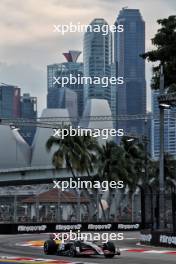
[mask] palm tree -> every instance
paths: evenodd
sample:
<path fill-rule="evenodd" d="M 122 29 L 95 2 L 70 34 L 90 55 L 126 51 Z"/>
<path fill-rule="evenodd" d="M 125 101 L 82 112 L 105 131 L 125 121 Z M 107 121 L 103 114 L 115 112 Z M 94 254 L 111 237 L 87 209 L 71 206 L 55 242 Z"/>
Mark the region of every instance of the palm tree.
<path fill-rule="evenodd" d="M 54 153 L 53 155 L 52 162 L 56 169 L 59 169 L 66 165 L 66 169 L 71 172 L 72 176 L 76 182 L 77 180 L 77 174 L 80 173 L 85 173 L 85 172 L 89 175 L 93 172 L 94 168 L 93 164 L 96 160 L 95 151 L 97 143 L 95 139 L 89 136 L 79 136 L 77 135 L 73 137 L 73 136 L 68 135 L 62 139 L 61 137 L 53 137 L 55 136 L 50 137 L 46 144 L 46 147 L 49 152 L 53 146 L 57 146 L 58 148 Z M 80 215 L 80 199 L 78 199 L 78 211 L 79 209 L 78 215 Z M 63 127 L 68 129 L 68 126 Z M 79 194 L 79 190 L 77 190 L 78 192 Z"/>
<path fill-rule="evenodd" d="M 126 162 L 124 158 L 124 151 L 122 147 L 117 145 L 114 141 L 106 141 L 106 143 L 100 147 L 98 149 L 98 165 L 97 163 L 99 179 L 101 181 L 107 180 L 108 182 L 115 181 L 117 181 L 116 182 L 120 180 L 126 183 L 128 182 L 128 175 L 126 169 Z M 108 210 L 108 219 L 110 216 L 110 212 L 115 193 L 115 190 L 110 188 L 109 190 L 109 194 L 108 205 L 109 205 Z"/>
<path fill-rule="evenodd" d="M 166 184 L 171 182 L 171 180 L 176 180 L 176 161 L 173 155 L 169 154 L 170 153 L 165 153 L 164 156 L 164 173 Z M 157 190 L 159 182 L 159 161 L 150 160 L 149 162 L 150 162 L 149 170 L 150 178 L 154 178 L 155 190 Z M 167 184 L 166 187 L 168 187 Z"/>
<path fill-rule="evenodd" d="M 108 181 L 117 180 L 122 180 L 126 182 L 128 177 L 127 173 L 125 169 L 126 165 L 125 166 L 124 152 L 121 146 L 119 146 L 113 141 L 108 141 L 101 147 L 99 147 L 98 152 L 98 163 L 99 161 L 98 167 L 98 171 L 100 176 L 102 180 L 110 180 Z"/>
<path fill-rule="evenodd" d="M 53 137 L 55 136 L 50 137 L 46 144 L 46 146 L 49 152 L 53 146 L 58 146 L 58 148 L 53 155 L 52 162 L 56 169 L 62 168 L 64 166 L 64 162 L 66 164 L 66 168 L 70 171 L 71 171 L 73 177 L 76 181 L 76 172 L 82 173 L 86 171 L 89 173 L 92 172 L 93 168 L 93 161 L 95 157 L 93 153 L 93 149 L 96 145 L 96 142 L 89 136 L 71 136 L 69 135 L 63 138 L 63 139 L 59 137 Z"/>
<path fill-rule="evenodd" d="M 126 163 L 126 168 L 128 175 L 128 181 L 127 183 L 131 191 L 134 191 L 140 182 L 144 183 L 144 175 L 143 171 L 145 168 L 145 162 L 146 154 L 144 149 L 144 145 L 141 143 L 136 143 L 134 139 L 134 141 L 129 141 L 124 138 L 125 139 L 122 139 L 121 145 L 124 150 L 124 152 Z"/>
<path fill-rule="evenodd" d="M 149 158 L 145 150 L 145 148 L 144 144 L 134 139 L 132 140 L 128 140 L 124 137 L 120 145 L 123 147 L 125 154 L 126 165 L 126 169 L 128 173 L 128 177 L 129 181 L 128 180 L 129 193 L 128 198 L 130 202 L 130 205 L 131 209 L 134 208 L 134 198 L 135 192 L 137 188 L 140 188 L 141 194 L 141 202 L 144 206 L 141 207 L 141 216 L 144 223 L 145 221 L 145 214 L 144 216 L 145 208 L 145 200 L 144 202 L 145 196 L 145 189 L 144 185 L 146 182 L 148 177 L 148 173 L 146 165 L 146 158 L 148 163 L 148 158 Z M 131 215 L 131 216 L 133 220 L 133 215 Z"/>

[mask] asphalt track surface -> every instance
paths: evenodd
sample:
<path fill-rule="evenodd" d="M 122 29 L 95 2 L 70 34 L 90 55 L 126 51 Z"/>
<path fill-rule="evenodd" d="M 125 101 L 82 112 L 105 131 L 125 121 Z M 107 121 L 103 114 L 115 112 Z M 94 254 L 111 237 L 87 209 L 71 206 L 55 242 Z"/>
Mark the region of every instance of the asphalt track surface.
<path fill-rule="evenodd" d="M 48 238 L 48 234 L 39 234 L 9 235 L 0 235 L 0 258 L 3 256 L 13 257 L 17 256 L 18 257 L 26 257 L 47 259 L 58 260 L 80 264 L 87 263 L 104 263 L 109 264 L 113 263 L 124 264 L 158 264 L 176 263 L 176 250 L 159 248 L 153 247 L 142 247 L 137 244 L 139 241 L 139 233 L 135 232 L 124 232 L 124 241 L 118 241 L 116 244 L 123 250 L 121 256 L 117 256 L 112 259 L 105 259 L 101 257 L 91 257 L 83 258 L 81 257 L 72 259 L 67 257 L 52 256 L 48 256 L 44 255 L 42 248 L 29 247 L 25 246 L 21 246 L 18 244 L 26 243 L 27 241 L 44 240 Z M 170 250 L 171 254 L 163 254 L 163 250 Z M 140 252 L 139 248 L 140 249 L 146 249 L 150 252 Z M 130 251 L 126 251 L 125 249 L 135 249 Z M 1 260 L 0 259 L 0 263 L 7 263 Z M 27 262 L 21 262 L 24 263 L 29 263 Z M 13 262 L 8 262 L 9 263 Z"/>

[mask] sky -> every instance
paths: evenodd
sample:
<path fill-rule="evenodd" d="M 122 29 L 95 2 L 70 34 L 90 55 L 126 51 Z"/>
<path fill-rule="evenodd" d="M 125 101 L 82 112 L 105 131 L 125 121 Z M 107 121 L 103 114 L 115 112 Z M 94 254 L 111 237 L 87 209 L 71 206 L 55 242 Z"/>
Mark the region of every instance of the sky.
<path fill-rule="evenodd" d="M 79 21 L 82 24 L 88 24 L 95 18 L 104 18 L 112 26 L 119 12 L 124 7 L 135 8 L 139 8 L 146 23 L 146 50 L 152 50 L 151 39 L 155 34 L 158 28 L 156 20 L 160 18 L 165 18 L 176 13 L 176 0 L 83 0 L 1 0 L 0 3 L 0 68 L 0 82 L 20 86 L 22 93 L 29 92 L 33 96 L 38 96 L 38 106 L 39 112 L 46 107 L 47 79 L 47 74 L 46 70 L 47 64 L 60 63 L 65 61 L 62 53 L 71 49 L 83 51 L 83 33 L 68 33 L 63 36 L 53 32 L 53 24 L 67 24 L 71 22 L 76 25 Z M 147 95 L 147 105 L 149 110 L 151 105 L 150 94 L 151 63 L 146 63 Z M 80 56 L 80 62 L 83 56 Z"/>

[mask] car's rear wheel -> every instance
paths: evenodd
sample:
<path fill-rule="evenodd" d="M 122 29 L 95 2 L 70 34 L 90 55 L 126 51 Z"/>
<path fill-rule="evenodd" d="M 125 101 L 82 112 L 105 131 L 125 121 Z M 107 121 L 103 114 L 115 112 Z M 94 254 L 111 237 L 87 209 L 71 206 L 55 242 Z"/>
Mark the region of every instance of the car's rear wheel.
<path fill-rule="evenodd" d="M 56 254 L 57 250 L 57 245 L 54 240 L 48 240 L 44 242 L 44 253 L 47 255 L 51 255 Z"/>
<path fill-rule="evenodd" d="M 108 243 L 104 244 L 104 249 L 109 251 L 111 253 L 106 254 L 105 252 L 104 256 L 107 258 L 113 258 L 115 256 L 116 248 L 115 250 L 115 245 L 111 242 L 106 242 Z"/>

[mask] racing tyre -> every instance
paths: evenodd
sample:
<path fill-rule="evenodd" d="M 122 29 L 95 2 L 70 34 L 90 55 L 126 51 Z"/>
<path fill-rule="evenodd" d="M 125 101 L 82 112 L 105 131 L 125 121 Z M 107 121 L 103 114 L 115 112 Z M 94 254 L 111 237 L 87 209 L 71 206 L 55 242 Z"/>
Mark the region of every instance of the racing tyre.
<path fill-rule="evenodd" d="M 44 242 L 44 253 L 47 255 L 52 255 L 57 253 L 57 245 L 54 240 L 48 240 Z"/>
<path fill-rule="evenodd" d="M 115 245 L 111 242 L 106 242 L 108 243 L 104 244 L 104 249 L 110 251 L 111 253 L 103 255 L 106 257 L 104 258 L 113 258 L 115 256 L 116 248 L 115 250 Z"/>
<path fill-rule="evenodd" d="M 74 245 L 73 244 L 70 248 L 69 252 L 69 256 L 72 257 L 76 257 L 77 253 L 76 255 L 76 250 Z"/>

